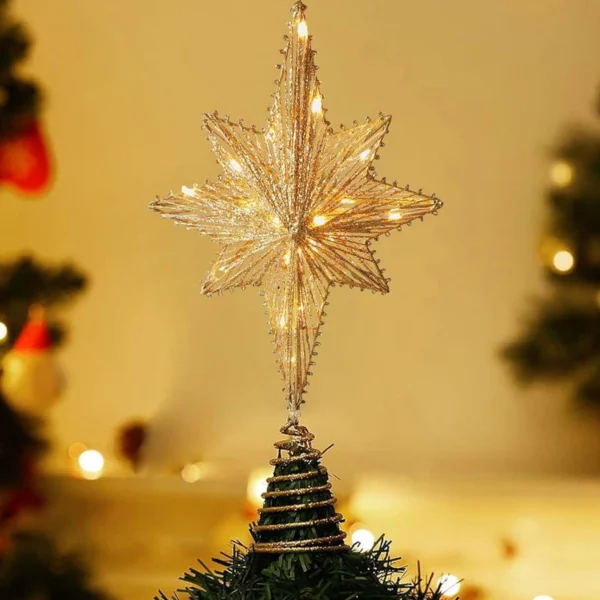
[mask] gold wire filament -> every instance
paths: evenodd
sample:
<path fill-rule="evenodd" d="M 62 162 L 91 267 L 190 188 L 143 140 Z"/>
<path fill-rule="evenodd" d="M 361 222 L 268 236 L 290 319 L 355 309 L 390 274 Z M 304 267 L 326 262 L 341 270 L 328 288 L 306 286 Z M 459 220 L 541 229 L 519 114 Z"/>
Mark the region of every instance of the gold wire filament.
<path fill-rule="evenodd" d="M 290 421 L 280 432 L 290 437 L 274 444 L 278 452 L 277 458 L 271 460 L 270 464 L 275 467 L 304 461 L 308 463 L 321 461 L 322 453 L 311 446 L 315 436 L 306 428 Z M 274 554 L 310 552 L 340 552 L 350 550 L 344 542 L 347 533 L 341 532 L 339 534 L 303 540 L 257 543 L 251 546 L 250 551 L 257 553 Z M 303 521 L 298 521 L 290 514 L 290 522 L 278 524 L 265 525 L 253 524 L 252 531 L 256 536 L 262 532 L 286 531 L 299 530 L 305 528 L 332 525 L 336 526 L 343 521 L 343 516 L 337 512 L 329 517 Z M 337 499 L 331 495 L 328 499 L 311 502 L 300 502 L 288 505 L 263 507 L 258 511 L 260 515 L 266 514 L 291 513 L 336 505 Z M 331 491 L 331 483 L 318 485 L 308 484 L 302 488 L 266 492 L 261 496 L 266 500 L 270 498 L 296 498 Z M 326 476 L 328 472 L 324 466 L 320 465 L 304 473 L 274 476 L 267 479 L 268 484 L 309 480 L 319 476 Z"/>

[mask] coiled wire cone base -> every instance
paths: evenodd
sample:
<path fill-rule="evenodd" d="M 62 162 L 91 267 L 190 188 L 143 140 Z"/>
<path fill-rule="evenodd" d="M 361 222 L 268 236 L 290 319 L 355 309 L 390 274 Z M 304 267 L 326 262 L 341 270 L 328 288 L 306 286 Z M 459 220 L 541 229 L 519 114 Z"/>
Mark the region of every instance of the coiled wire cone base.
<path fill-rule="evenodd" d="M 340 530 L 339 525 L 344 520 L 342 515 L 332 510 L 338 500 L 331 494 L 327 469 L 320 464 L 322 453 L 311 446 L 315 436 L 306 428 L 295 423 L 289 423 L 280 430 L 288 438 L 273 444 L 278 451 L 278 456 L 269 463 L 275 467 L 275 474 L 267 480 L 269 485 L 268 491 L 262 495 L 265 505 L 258 511 L 260 518 L 258 523 L 251 526 L 252 535 L 256 541 L 250 548 L 253 553 L 275 554 L 313 552 L 343 552 L 350 549 L 344 542 L 347 534 Z M 301 519 L 300 515 L 317 509 L 322 516 L 312 519 Z M 308 466 L 306 470 L 293 473 L 284 473 L 294 468 L 294 466 Z M 305 483 L 285 489 L 285 483 L 307 482 Z M 284 533 L 287 540 L 272 540 L 280 533 Z M 280 522 L 272 523 L 270 517 L 283 517 Z M 328 531 L 329 535 L 320 535 L 324 531 Z"/>

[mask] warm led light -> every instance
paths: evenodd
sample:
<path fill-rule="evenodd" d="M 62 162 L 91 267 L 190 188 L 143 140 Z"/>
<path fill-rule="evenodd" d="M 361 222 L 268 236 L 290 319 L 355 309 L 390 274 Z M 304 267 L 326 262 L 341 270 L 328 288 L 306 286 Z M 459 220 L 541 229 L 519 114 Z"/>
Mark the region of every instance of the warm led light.
<path fill-rule="evenodd" d="M 351 535 L 351 539 L 352 545 L 358 544 L 357 549 L 362 552 L 366 552 L 372 549 L 372 548 L 375 543 L 375 537 L 369 530 L 365 529 L 356 529 Z"/>
<path fill-rule="evenodd" d="M 104 458 L 101 453 L 95 450 L 86 450 L 79 455 L 78 462 L 83 477 L 91 480 L 100 478 L 105 464 Z"/>
<path fill-rule="evenodd" d="M 241 173 L 242 172 L 242 168 L 238 161 L 234 159 L 231 159 L 230 161 L 230 165 L 233 170 L 239 173 Z"/>
<path fill-rule="evenodd" d="M 341 204 L 348 205 L 356 204 L 354 203 L 357 202 L 353 199 L 347 198 L 345 198 L 341 200 Z"/>
<path fill-rule="evenodd" d="M 568 273 L 573 270 L 575 264 L 575 260 L 573 255 L 570 251 L 566 250 L 560 250 L 554 255 L 552 263 L 555 270 L 560 273 Z"/>
<path fill-rule="evenodd" d="M 184 185 L 185 186 L 182 186 L 181 190 L 184 195 L 188 197 L 193 197 L 195 194 L 194 190 Z"/>
<path fill-rule="evenodd" d="M 289 250 L 284 257 L 284 263 L 287 265 L 289 265 L 291 260 L 291 250 Z"/>
<path fill-rule="evenodd" d="M 0 322 L 0 342 L 4 341 L 8 336 L 8 327 L 2 322 Z"/>
<path fill-rule="evenodd" d="M 286 326 L 286 317 L 284 316 L 282 316 L 279 322 L 280 327 L 282 327 L 282 328 Z"/>
<path fill-rule="evenodd" d="M 306 39 L 308 36 L 308 29 L 307 22 L 305 21 L 300 21 L 298 24 L 298 37 Z"/>
<path fill-rule="evenodd" d="M 201 479 L 202 475 L 202 471 L 198 463 L 190 463 L 185 465 L 181 471 L 181 476 L 184 481 L 188 483 L 195 483 Z"/>
<path fill-rule="evenodd" d="M 389 219 L 392 220 L 400 220 L 402 216 L 400 212 L 398 211 L 392 211 L 389 216 Z"/>
<path fill-rule="evenodd" d="M 320 226 L 324 225 L 327 221 L 327 217 L 320 215 L 316 215 L 313 220 L 313 224 L 316 226 Z"/>
<path fill-rule="evenodd" d="M 366 161 L 371 155 L 371 150 L 367 149 L 360 154 L 360 159 L 364 161 Z"/>
<path fill-rule="evenodd" d="M 273 219 L 273 221 L 274 225 L 278 227 L 281 226 L 281 220 L 278 216 L 274 216 Z"/>
<path fill-rule="evenodd" d="M 263 502 L 262 494 L 266 492 L 268 488 L 268 484 L 267 479 L 272 476 L 272 471 L 265 469 L 258 469 L 260 470 L 253 471 L 249 477 L 247 489 L 247 496 L 248 500 L 253 506 L 258 507 L 262 506 Z"/>
<path fill-rule="evenodd" d="M 294 364 L 295 364 L 297 360 L 296 357 L 297 356 L 292 356 L 291 359 L 291 363 Z"/>
<path fill-rule="evenodd" d="M 550 179 L 557 187 L 566 187 L 571 184 L 574 178 L 574 169 L 568 162 L 561 160 L 552 164 L 550 170 Z"/>
<path fill-rule="evenodd" d="M 453 597 L 457 595 L 460 589 L 460 580 L 456 576 L 449 574 L 445 575 L 442 575 L 438 581 L 438 585 L 441 592 L 443 596 L 447 596 Z"/>
<path fill-rule="evenodd" d="M 311 108 L 313 113 L 318 114 L 322 112 L 322 99 L 321 97 L 318 93 L 313 100 Z"/>
<path fill-rule="evenodd" d="M 551 596 L 547 595 L 539 595 L 535 597 L 534 596 L 533 600 L 554 600 Z"/>

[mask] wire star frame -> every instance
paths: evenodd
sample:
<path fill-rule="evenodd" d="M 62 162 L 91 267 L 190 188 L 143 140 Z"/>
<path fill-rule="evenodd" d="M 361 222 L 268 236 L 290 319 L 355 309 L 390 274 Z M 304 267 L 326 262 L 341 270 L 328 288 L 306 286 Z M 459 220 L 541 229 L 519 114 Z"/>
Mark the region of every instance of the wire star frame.
<path fill-rule="evenodd" d="M 307 7 L 301 2 L 295 2 L 292 11 L 279 79 L 266 127 L 260 130 L 219 116 L 217 112 L 204 115 L 203 125 L 223 172 L 214 182 L 182 188 L 182 192 L 155 199 L 150 205 L 155 211 L 179 224 L 208 236 L 223 247 L 201 290 L 207 296 L 240 287 L 261 286 L 273 337 L 278 365 L 283 378 L 290 424 L 297 424 L 317 346 L 330 288 L 336 284 L 386 294 L 389 290 L 388 282 L 370 246 L 372 240 L 441 208 L 442 202 L 434 195 L 430 196 L 377 179 L 373 165 L 392 119 L 384 114 L 335 133 L 327 119 L 305 13 Z"/>

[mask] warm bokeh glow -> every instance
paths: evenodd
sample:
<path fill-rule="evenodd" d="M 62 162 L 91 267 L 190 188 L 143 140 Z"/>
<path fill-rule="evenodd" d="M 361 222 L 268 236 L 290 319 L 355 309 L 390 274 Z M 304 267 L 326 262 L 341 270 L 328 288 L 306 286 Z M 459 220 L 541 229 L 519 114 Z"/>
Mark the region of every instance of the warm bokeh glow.
<path fill-rule="evenodd" d="M 4 341 L 8 336 L 8 327 L 2 322 L 0 322 L 0 342 Z"/>
<path fill-rule="evenodd" d="M 573 255 L 570 251 L 566 250 L 560 250 L 554 255 L 552 263 L 554 270 L 560 273 L 570 273 L 573 269 L 575 264 L 575 260 Z"/>
<path fill-rule="evenodd" d="M 247 493 L 247 499 L 254 507 L 258 507 L 262 506 L 263 502 L 262 494 L 266 492 L 268 487 L 267 479 L 272 476 L 272 470 L 262 469 L 258 469 L 252 472 L 248 480 Z"/>
<path fill-rule="evenodd" d="M 86 450 L 80 454 L 78 460 L 78 464 L 82 475 L 85 479 L 89 479 L 91 480 L 101 478 L 105 463 L 103 455 L 99 452 L 95 450 Z"/>
<path fill-rule="evenodd" d="M 313 224 L 316 226 L 320 226 L 324 225 L 327 221 L 327 217 L 320 215 L 316 215 L 313 220 Z"/>
<path fill-rule="evenodd" d="M 568 162 L 561 160 L 552 164 L 550 168 L 550 180 L 558 187 L 566 187 L 571 184 L 574 178 L 574 169 Z"/>
<path fill-rule="evenodd" d="M 367 529 L 363 528 L 358 528 L 351 533 L 351 541 L 352 545 L 358 544 L 358 550 L 362 552 L 366 552 L 370 550 L 373 546 L 375 542 L 375 537 L 372 532 Z"/>
<path fill-rule="evenodd" d="M 554 600 L 551 596 L 547 595 L 539 595 L 535 597 L 534 596 L 533 600 Z"/>
<path fill-rule="evenodd" d="M 197 463 L 189 463 L 182 468 L 181 472 L 181 476 L 183 480 L 187 483 L 195 483 L 201 479 L 202 475 L 202 471 L 200 465 Z"/>
<path fill-rule="evenodd" d="M 450 574 L 441 576 L 438 582 L 442 595 L 449 597 L 455 597 L 459 593 L 460 587 L 460 579 L 454 575 Z"/>

